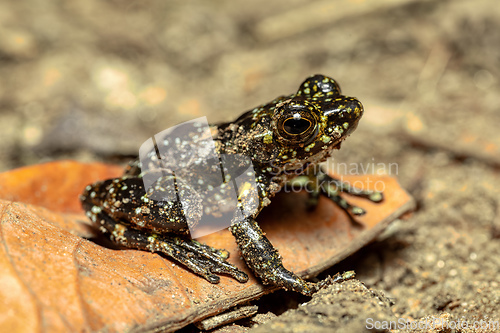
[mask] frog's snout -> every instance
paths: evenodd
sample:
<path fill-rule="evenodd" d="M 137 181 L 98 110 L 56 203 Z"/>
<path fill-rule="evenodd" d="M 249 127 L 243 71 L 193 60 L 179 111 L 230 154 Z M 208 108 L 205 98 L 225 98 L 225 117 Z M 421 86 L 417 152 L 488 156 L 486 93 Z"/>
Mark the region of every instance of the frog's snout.
<path fill-rule="evenodd" d="M 345 97 L 340 99 L 328 110 L 324 113 L 328 118 L 328 123 L 336 132 L 340 132 L 342 137 L 344 137 L 352 133 L 356 128 L 358 124 L 360 118 L 362 117 L 364 110 L 363 106 L 360 101 L 355 98 L 351 97 Z"/>

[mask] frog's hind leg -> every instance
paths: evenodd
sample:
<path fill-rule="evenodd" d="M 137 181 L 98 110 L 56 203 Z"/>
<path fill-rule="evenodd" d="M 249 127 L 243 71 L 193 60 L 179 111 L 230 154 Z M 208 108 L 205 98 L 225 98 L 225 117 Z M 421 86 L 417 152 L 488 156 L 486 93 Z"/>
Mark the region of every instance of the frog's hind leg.
<path fill-rule="evenodd" d="M 203 277 L 211 283 L 219 283 L 220 279 L 216 274 L 226 274 L 231 276 L 240 282 L 246 282 L 248 279 L 248 275 L 226 261 L 229 256 L 229 252 L 224 250 L 215 249 L 207 245 L 202 244 L 195 240 L 173 235 L 161 235 L 152 231 L 145 229 L 138 230 L 124 224 L 118 223 L 102 212 L 96 214 L 96 219 L 101 226 L 101 231 L 109 233 L 112 241 L 121 246 L 154 252 L 160 252 L 170 257 L 184 265 L 193 272 Z"/>

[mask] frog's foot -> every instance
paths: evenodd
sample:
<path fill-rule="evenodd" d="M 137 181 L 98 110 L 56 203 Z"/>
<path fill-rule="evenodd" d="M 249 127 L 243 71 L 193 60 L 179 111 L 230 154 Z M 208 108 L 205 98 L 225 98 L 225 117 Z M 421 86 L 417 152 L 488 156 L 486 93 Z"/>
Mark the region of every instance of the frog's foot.
<path fill-rule="evenodd" d="M 176 236 L 160 235 L 148 230 L 138 230 L 116 222 L 103 213 L 99 213 L 97 218 L 100 219 L 100 223 L 104 231 L 111 233 L 111 240 L 117 244 L 125 247 L 151 251 L 152 252 L 160 252 L 170 257 L 184 265 L 193 272 L 203 277 L 211 283 L 219 283 L 220 277 L 215 274 L 226 274 L 231 276 L 240 282 L 246 282 L 248 278 L 247 274 L 243 272 L 233 265 L 226 261 L 229 256 L 229 252 L 225 250 L 216 249 L 207 245 L 202 244 L 195 240 Z"/>
<path fill-rule="evenodd" d="M 162 235 L 153 235 L 148 237 L 149 244 L 146 247 L 146 249 L 154 252 L 161 252 L 166 254 L 185 265 L 191 270 L 197 274 L 201 275 L 211 283 L 219 283 L 220 279 L 216 274 L 227 274 L 233 277 L 240 282 L 246 282 L 249 276 L 225 260 L 229 257 L 229 251 L 218 249 L 202 244 L 195 240 L 185 238 L 176 236 L 170 237 Z"/>
<path fill-rule="evenodd" d="M 354 206 L 350 204 L 340 196 L 340 192 L 344 192 L 356 196 L 362 197 L 376 203 L 383 201 L 383 192 L 360 189 L 352 186 L 348 183 L 332 177 L 322 171 L 320 171 L 316 176 L 318 180 L 319 188 L 312 191 L 311 196 L 315 198 L 319 197 L 319 192 L 325 195 L 347 212 L 358 216 L 363 215 L 367 212 L 360 207 Z"/>

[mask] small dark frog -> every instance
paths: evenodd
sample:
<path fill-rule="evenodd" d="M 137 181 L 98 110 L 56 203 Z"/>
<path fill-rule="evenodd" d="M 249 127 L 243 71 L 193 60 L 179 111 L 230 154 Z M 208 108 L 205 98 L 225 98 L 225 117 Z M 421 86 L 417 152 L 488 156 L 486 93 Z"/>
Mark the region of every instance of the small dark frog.
<path fill-rule="evenodd" d="M 343 140 L 354 131 L 363 113 L 363 105 L 355 98 L 343 96 L 336 81 L 323 75 L 314 75 L 305 80 L 295 94 L 279 97 L 271 102 L 244 113 L 233 122 L 210 126 L 215 152 L 218 157 L 231 155 L 246 156 L 251 162 L 255 174 L 254 191 L 242 189 L 238 195 L 238 206 L 253 202 L 254 206 L 252 213 L 240 218 L 229 218 L 231 231 L 247 264 L 263 282 L 309 295 L 316 291 L 321 285 L 304 281 L 283 266 L 280 255 L 263 233 L 255 219 L 274 195 L 286 186 L 303 186 L 310 194 L 309 204 L 314 207 L 320 194 L 324 194 L 350 214 L 355 215 L 365 214 L 361 208 L 350 205 L 338 193 L 345 192 L 364 197 L 377 203 L 382 200 L 382 193 L 359 190 L 329 176 L 317 165 L 327 159 L 335 149 L 339 149 Z M 158 156 L 153 153 L 149 155 L 149 161 L 137 160 L 130 163 L 123 177 L 98 182 L 87 187 L 81 197 L 82 205 L 91 221 L 117 245 L 163 253 L 212 283 L 219 283 L 218 274 L 227 274 L 242 282 L 247 282 L 248 276 L 227 261 L 230 253 L 203 244 L 189 237 L 189 224 L 207 214 L 221 215 L 220 203 L 208 198 L 201 189 L 213 188 L 211 164 L 204 160 L 186 161 L 193 157 L 186 154 Z M 176 151 L 186 151 L 189 147 L 197 144 L 198 136 L 194 127 L 192 133 L 180 133 L 178 137 L 157 141 L 158 151 L 168 151 L 167 146 Z M 154 187 L 145 187 L 144 180 L 146 176 L 161 170 Z M 178 198 L 179 192 L 187 199 L 189 209 L 178 200 L 152 200 L 160 196 Z M 197 188 L 185 180 L 198 175 Z M 250 192 L 257 193 L 252 197 L 245 194 Z M 179 168 L 179 164 L 192 167 Z M 159 164 L 158 160 L 171 161 Z"/>

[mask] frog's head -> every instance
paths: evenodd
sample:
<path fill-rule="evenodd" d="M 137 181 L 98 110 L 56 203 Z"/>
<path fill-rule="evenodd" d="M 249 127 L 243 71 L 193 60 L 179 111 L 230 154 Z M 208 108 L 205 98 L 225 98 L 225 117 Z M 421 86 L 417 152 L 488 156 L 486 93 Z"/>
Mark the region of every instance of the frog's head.
<path fill-rule="evenodd" d="M 303 82 L 297 93 L 290 98 L 277 104 L 272 119 L 272 126 L 277 143 L 281 146 L 279 157 L 275 162 L 279 165 L 287 165 L 287 169 L 299 168 L 307 164 L 313 164 L 321 162 L 329 156 L 332 150 L 340 148 L 341 142 L 355 130 L 363 112 L 363 106 L 357 99 L 341 95 L 340 88 L 334 79 L 321 75 L 315 75 Z"/>

